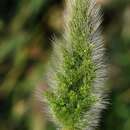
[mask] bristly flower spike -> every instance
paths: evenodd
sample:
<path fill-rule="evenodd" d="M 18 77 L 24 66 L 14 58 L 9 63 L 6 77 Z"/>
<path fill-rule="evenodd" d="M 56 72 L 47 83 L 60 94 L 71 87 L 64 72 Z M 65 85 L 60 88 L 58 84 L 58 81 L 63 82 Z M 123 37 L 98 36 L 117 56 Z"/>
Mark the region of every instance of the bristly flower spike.
<path fill-rule="evenodd" d="M 106 79 L 106 66 L 104 62 L 104 49 L 103 40 L 100 31 L 101 18 L 99 5 L 97 5 L 95 0 L 68 0 L 66 3 L 67 9 L 65 17 L 65 26 L 63 35 L 61 39 L 55 39 L 54 43 L 54 47 L 50 63 L 48 68 L 47 77 L 48 90 L 43 92 L 43 98 L 47 105 L 49 114 L 51 119 L 56 123 L 59 129 L 66 130 L 93 130 L 98 125 L 101 110 L 105 108 L 106 102 L 105 96 L 106 94 L 106 90 L 104 86 Z"/>

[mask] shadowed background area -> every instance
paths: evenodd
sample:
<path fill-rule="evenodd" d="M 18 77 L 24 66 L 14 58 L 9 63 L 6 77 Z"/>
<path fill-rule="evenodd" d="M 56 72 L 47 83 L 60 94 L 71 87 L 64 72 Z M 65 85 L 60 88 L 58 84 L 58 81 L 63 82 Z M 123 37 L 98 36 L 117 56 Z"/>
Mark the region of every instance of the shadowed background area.
<path fill-rule="evenodd" d="M 46 120 L 44 110 L 44 106 L 36 99 L 35 92 L 35 88 L 45 89 L 44 79 L 45 65 L 49 58 L 52 50 L 52 40 L 54 36 L 60 37 L 63 31 L 63 27 L 64 25 L 63 20 L 64 0 L 1 0 L 0 3 L 0 130 L 56 130 L 54 124 Z M 110 104 L 108 105 L 108 109 L 102 112 L 102 116 L 99 128 L 96 130 L 130 130 L 130 0 L 126 0 L 122 1 L 118 0 L 97 0 L 98 3 L 102 5 L 103 19 L 102 27 L 106 50 L 107 60 L 110 66 L 109 75 L 109 79 L 106 86 L 110 88 L 109 99 Z"/>

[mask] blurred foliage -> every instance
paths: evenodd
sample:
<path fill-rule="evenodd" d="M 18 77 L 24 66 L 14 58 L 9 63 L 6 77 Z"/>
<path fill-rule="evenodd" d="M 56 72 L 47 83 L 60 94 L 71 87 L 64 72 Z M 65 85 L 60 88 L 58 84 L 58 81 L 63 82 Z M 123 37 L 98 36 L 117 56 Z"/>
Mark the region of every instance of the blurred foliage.
<path fill-rule="evenodd" d="M 108 84 L 109 87 L 111 87 L 110 100 L 110 104 L 105 114 L 104 119 L 102 122 L 103 124 L 103 129 L 108 130 L 129 130 L 130 128 L 130 2 L 129 0 L 123 1 L 116 0 L 105 6 L 104 9 L 105 15 L 104 29 L 105 37 L 107 42 L 108 54 L 110 66 L 111 68 L 109 74 L 110 74 L 110 78 Z"/>
<path fill-rule="evenodd" d="M 61 11 L 63 7 L 61 1 L 45 0 L 22 0 L 18 1 L 14 0 L 7 0 L 3 1 L 0 1 L 0 130 L 38 130 L 45 129 L 46 125 L 41 106 L 39 103 L 34 100 L 34 92 L 36 87 L 41 86 L 45 87 L 42 84 L 44 69 L 44 65 L 48 57 L 51 50 L 51 44 L 50 40 L 54 34 L 59 35 L 61 30 L 59 19 L 61 14 Z M 52 19 L 55 21 L 51 25 L 51 12 L 53 11 L 53 16 L 57 16 Z M 54 25 L 58 24 L 58 27 L 54 26 Z"/>
<path fill-rule="evenodd" d="M 48 59 L 52 49 L 51 45 L 51 41 L 55 35 L 59 38 L 63 29 L 63 21 L 62 16 L 64 7 L 63 0 L 1 0 L 0 3 L 0 130 L 55 130 L 54 125 L 46 121 L 44 117 L 43 107 L 39 102 L 35 101 L 34 90 L 39 87 L 43 88 L 45 87 L 43 79 L 44 71 L 44 66 Z M 110 65 L 109 74 L 110 79 L 109 80 L 106 87 L 110 87 L 110 103 L 107 110 L 102 113 L 102 116 L 99 130 L 130 130 L 130 62 L 130 0 L 96 0 L 101 3 L 103 8 L 103 16 L 104 20 L 102 25 L 107 51 L 108 61 Z"/>

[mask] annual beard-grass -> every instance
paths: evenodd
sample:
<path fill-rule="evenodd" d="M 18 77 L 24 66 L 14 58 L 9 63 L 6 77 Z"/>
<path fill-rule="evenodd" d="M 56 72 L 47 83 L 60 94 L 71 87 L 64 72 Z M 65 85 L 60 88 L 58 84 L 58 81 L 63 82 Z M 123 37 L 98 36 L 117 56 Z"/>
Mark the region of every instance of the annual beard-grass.
<path fill-rule="evenodd" d="M 97 125 L 99 121 L 100 115 L 101 110 L 105 108 L 106 101 L 105 97 L 106 89 L 104 83 L 106 75 L 106 66 L 104 62 L 104 47 L 102 38 L 100 30 L 101 18 L 100 10 L 100 6 L 96 4 L 96 0 L 67 0 L 66 5 L 67 9 L 65 13 L 65 23 L 64 32 L 61 39 L 56 39 L 54 40 L 52 56 L 48 65 L 47 74 L 47 81 L 48 89 L 43 92 L 43 100 L 47 105 L 47 109 L 49 117 L 54 121 L 59 129 L 66 130 L 93 130 Z"/>

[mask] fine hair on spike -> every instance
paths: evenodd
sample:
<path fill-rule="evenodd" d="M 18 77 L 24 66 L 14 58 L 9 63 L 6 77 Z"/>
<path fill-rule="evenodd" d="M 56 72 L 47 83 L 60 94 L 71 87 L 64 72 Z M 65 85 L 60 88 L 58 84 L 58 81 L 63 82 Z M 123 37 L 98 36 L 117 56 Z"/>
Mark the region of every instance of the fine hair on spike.
<path fill-rule="evenodd" d="M 96 4 L 96 0 L 66 0 L 66 9 L 64 17 L 65 22 L 64 31 L 61 39 L 55 39 L 53 43 L 53 50 L 51 58 L 48 64 L 48 67 L 46 75 L 46 81 L 48 88 L 47 90 L 42 92 L 43 97 L 43 101 L 46 105 L 46 110 L 48 113 L 50 119 L 54 121 L 59 129 L 64 130 L 94 130 L 98 125 L 100 119 L 100 115 L 101 111 L 105 108 L 108 102 L 106 96 L 107 98 L 107 88 L 105 88 L 105 83 L 107 79 L 107 72 L 104 55 L 105 49 L 104 50 L 103 38 L 101 34 L 101 28 L 100 26 L 102 21 L 102 17 L 100 9 L 100 5 Z"/>

